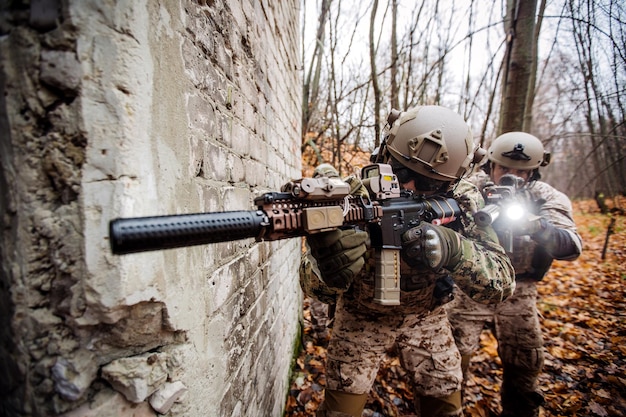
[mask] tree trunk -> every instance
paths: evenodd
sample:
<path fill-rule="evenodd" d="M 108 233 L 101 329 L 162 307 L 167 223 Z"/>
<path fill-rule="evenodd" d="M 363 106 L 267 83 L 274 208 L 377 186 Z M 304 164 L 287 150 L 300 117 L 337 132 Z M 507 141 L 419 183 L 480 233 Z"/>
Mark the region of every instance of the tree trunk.
<path fill-rule="evenodd" d="M 397 33 L 397 0 L 392 0 L 392 7 L 391 44 L 390 48 L 391 50 L 391 66 L 390 70 L 391 76 L 391 80 L 390 103 L 392 108 L 399 109 L 399 95 L 398 97 L 399 90 L 397 82 L 398 66 L 398 56 Z"/>
<path fill-rule="evenodd" d="M 498 134 L 524 129 L 524 119 L 531 110 L 526 108 L 527 98 L 531 92 L 531 75 L 534 68 L 533 63 L 536 53 L 534 45 L 535 14 L 537 7 L 537 0 L 527 0 L 523 1 L 507 0 L 507 15 L 504 23 L 507 43 L 507 49 L 505 55 L 505 60 L 502 93 L 502 101 Z"/>
<path fill-rule="evenodd" d="M 381 94 L 378 82 L 378 79 L 376 63 L 376 45 L 374 39 L 375 21 L 378 5 L 378 0 L 374 0 L 370 19 L 369 42 L 370 61 L 372 86 L 374 94 L 374 117 L 375 139 L 375 147 L 380 146 L 380 135 L 381 131 L 380 122 Z"/>
<path fill-rule="evenodd" d="M 522 130 L 526 132 L 530 132 L 533 124 L 533 115 L 532 111 L 536 89 L 536 83 L 538 63 L 538 45 L 542 22 L 546 7 L 546 0 L 541 0 L 537 17 L 537 22 L 535 26 L 531 44 L 532 50 L 531 67 L 528 91 L 526 98 L 525 111 Z"/>
<path fill-rule="evenodd" d="M 317 106 L 320 84 L 320 79 L 322 68 L 322 60 L 324 52 L 324 40 L 326 23 L 328 19 L 331 0 L 322 0 L 321 11 L 318 22 L 318 27 L 316 37 L 316 41 L 312 59 L 303 84 L 303 95 L 302 100 L 303 104 L 302 111 L 302 140 L 304 144 L 306 140 L 305 137 L 309 129 L 311 117 Z"/>

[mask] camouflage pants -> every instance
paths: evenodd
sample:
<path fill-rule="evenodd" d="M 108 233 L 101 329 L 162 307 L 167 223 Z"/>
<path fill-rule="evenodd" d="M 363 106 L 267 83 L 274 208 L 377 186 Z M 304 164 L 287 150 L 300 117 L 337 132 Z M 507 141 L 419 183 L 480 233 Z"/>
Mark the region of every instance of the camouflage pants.
<path fill-rule="evenodd" d="M 425 316 L 411 315 L 381 315 L 354 311 L 338 306 L 331 340 L 328 348 L 326 376 L 328 389 L 357 394 L 368 393 L 376 377 L 380 363 L 386 351 L 395 344 L 398 350 L 402 367 L 411 375 L 416 397 L 443 397 L 460 390 L 462 381 L 461 359 L 455 344 L 445 311 L 441 306 Z"/>
<path fill-rule="evenodd" d="M 532 281 L 517 281 L 514 294 L 502 303 L 495 305 L 484 305 L 475 302 L 459 290 L 455 288 L 455 300 L 446 306 L 458 348 L 462 355 L 469 355 L 480 348 L 480 335 L 486 323 L 495 322 L 495 336 L 498 341 L 498 351 L 506 373 L 506 369 L 513 369 L 516 375 L 517 389 L 527 392 L 536 391 L 536 379 L 543 366 L 543 341 L 539 319 L 536 306 L 537 296 L 536 282 Z"/>

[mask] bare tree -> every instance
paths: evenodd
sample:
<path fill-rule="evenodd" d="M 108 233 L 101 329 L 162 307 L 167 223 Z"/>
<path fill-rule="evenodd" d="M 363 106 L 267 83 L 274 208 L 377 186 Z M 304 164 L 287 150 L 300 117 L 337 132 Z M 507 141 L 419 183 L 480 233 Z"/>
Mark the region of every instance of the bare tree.
<path fill-rule="evenodd" d="M 376 45 L 374 41 L 375 24 L 378 5 L 378 0 L 374 0 L 372 8 L 370 20 L 369 41 L 369 50 L 371 73 L 372 88 L 374 93 L 374 110 L 375 146 L 379 146 L 380 142 L 380 134 L 381 130 L 380 123 L 381 93 L 378 82 L 378 77 L 376 61 Z"/>
<path fill-rule="evenodd" d="M 533 119 L 533 112 L 532 112 L 535 95 L 538 59 L 537 50 L 541 31 L 541 27 L 546 7 L 546 0 L 541 0 L 538 13 L 537 20 L 534 30 L 532 41 L 532 53 L 530 74 L 528 92 L 524 108 L 527 110 L 524 115 L 522 126 L 522 130 L 527 132 L 531 131 Z"/>
<path fill-rule="evenodd" d="M 507 48 L 505 56 L 504 71 L 499 127 L 499 133 L 520 130 L 524 130 L 523 123 L 527 113 L 531 113 L 531 109 L 526 108 L 529 94 L 534 92 L 530 89 L 532 72 L 535 67 L 533 63 L 536 58 L 535 22 L 537 5 L 537 0 L 518 1 L 514 0 L 507 0 L 507 8 L 505 22 L 505 31 L 507 39 Z"/>
<path fill-rule="evenodd" d="M 330 161 L 348 170 L 351 153 L 371 150 L 378 145 L 385 109 L 396 107 L 403 109 L 422 104 L 440 104 L 456 109 L 469 121 L 481 145 L 486 146 L 497 133 L 512 130 L 523 130 L 538 135 L 553 154 L 553 162 L 544 173 L 556 186 L 563 185 L 566 192 L 587 194 L 597 189 L 609 194 L 623 192 L 625 180 L 624 97 L 626 81 L 625 20 L 624 3 L 618 0 L 564 0 L 496 1 L 426 0 L 415 3 L 407 0 L 373 0 L 366 2 L 351 0 L 318 0 L 317 45 L 312 55 L 305 59 L 307 71 L 304 78 L 303 113 L 303 148 L 316 147 L 318 154 L 316 162 Z M 576 168 L 585 167 L 585 177 Z"/>
<path fill-rule="evenodd" d="M 391 35 L 391 42 L 390 49 L 391 53 L 390 76 L 391 80 L 390 81 L 391 86 L 390 91 L 390 100 L 391 108 L 399 109 L 398 82 L 397 84 L 398 70 L 398 61 L 397 28 L 397 11 L 398 7 L 397 0 L 392 0 L 392 12 Z"/>
<path fill-rule="evenodd" d="M 302 111 L 302 137 L 305 138 L 309 128 L 311 118 L 318 106 L 318 102 L 324 52 L 325 38 L 325 29 L 327 25 L 331 0 L 322 0 L 321 12 L 318 19 L 318 23 L 315 41 L 314 51 L 310 60 L 310 64 L 305 76 L 303 84 Z M 303 63 L 305 61 L 303 56 Z"/>
<path fill-rule="evenodd" d="M 544 171 L 545 178 L 572 197 L 592 197 L 597 193 L 612 195 L 624 192 L 626 181 L 624 177 L 624 157 L 626 150 L 624 119 L 624 108 L 620 99 L 626 78 L 626 67 L 624 59 L 624 42 L 615 41 L 624 38 L 624 6 L 618 2 L 609 2 L 603 8 L 586 0 L 567 0 L 560 3 L 561 9 L 545 10 L 544 21 L 556 23 L 550 33 L 550 44 L 537 79 L 537 85 L 534 103 L 534 131 L 540 135 L 549 150 L 553 151 L 553 162 Z"/>
<path fill-rule="evenodd" d="M 323 132 L 318 132 L 315 139 L 309 136 L 313 116 L 319 108 L 319 102 L 320 82 L 323 69 L 323 62 L 325 39 L 325 29 L 327 22 L 331 0 L 322 0 L 322 4 L 317 23 L 318 23 L 314 43 L 314 49 L 310 61 L 308 69 L 304 75 L 303 85 L 302 104 L 301 140 L 302 138 L 301 152 L 304 152 L 309 146 L 315 154 L 315 160 L 319 163 L 324 161 L 316 139 L 323 135 Z M 306 61 L 304 53 L 304 41 L 303 43 L 303 56 L 302 58 L 303 66 Z M 306 25 L 303 25 L 303 32 L 302 39 L 304 40 Z"/>
<path fill-rule="evenodd" d="M 594 43 L 599 40 L 596 34 L 602 26 L 602 10 L 598 10 L 594 5 L 588 2 L 581 3 L 571 0 L 566 4 L 570 15 L 571 29 L 576 38 L 576 49 L 580 70 L 583 78 L 586 130 L 590 133 L 591 150 L 590 154 L 594 176 L 584 186 L 591 188 L 596 192 L 603 192 L 611 196 L 626 190 L 624 172 L 624 141 L 615 141 L 614 133 L 620 130 L 619 125 L 623 128 L 624 122 L 624 112 L 619 100 L 613 100 L 604 92 L 601 65 L 602 60 L 598 57 Z M 623 68 L 624 62 L 624 46 L 618 47 L 613 42 L 613 55 L 609 59 Z M 614 102 L 620 109 L 621 121 L 616 123 L 616 116 L 613 106 Z M 621 74 L 615 74 L 614 79 L 624 75 L 623 70 Z M 618 86 L 615 97 L 619 97 L 620 93 Z M 612 14 L 613 6 L 607 10 Z M 583 190 L 577 190 L 577 194 L 582 194 Z"/>

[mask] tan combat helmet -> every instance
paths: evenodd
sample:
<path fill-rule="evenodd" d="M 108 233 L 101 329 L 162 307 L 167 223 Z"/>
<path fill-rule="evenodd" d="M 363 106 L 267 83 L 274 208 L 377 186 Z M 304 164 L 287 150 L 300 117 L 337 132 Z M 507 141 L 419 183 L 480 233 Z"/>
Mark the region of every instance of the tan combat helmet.
<path fill-rule="evenodd" d="M 418 106 L 404 112 L 392 111 L 388 119 L 390 127 L 389 135 L 386 141 L 385 151 L 396 161 L 413 171 L 428 178 L 439 181 L 455 182 L 465 174 L 473 163 L 478 162 L 484 155 L 484 150 L 475 146 L 470 128 L 459 114 L 447 108 L 439 106 Z"/>
<path fill-rule="evenodd" d="M 497 137 L 488 149 L 488 160 L 501 166 L 511 169 L 531 171 L 537 169 L 541 166 L 546 166 L 550 161 L 550 153 L 545 151 L 542 143 L 538 138 L 530 134 L 522 132 L 508 132 Z"/>

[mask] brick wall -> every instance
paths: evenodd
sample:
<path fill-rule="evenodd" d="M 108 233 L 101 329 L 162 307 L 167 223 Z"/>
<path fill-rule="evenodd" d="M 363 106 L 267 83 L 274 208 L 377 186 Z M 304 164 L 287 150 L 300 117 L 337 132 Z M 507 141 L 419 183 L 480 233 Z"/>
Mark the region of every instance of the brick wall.
<path fill-rule="evenodd" d="M 0 102 L 0 176 L 2 216 L 0 290 L 0 414 L 10 416 L 64 415 L 69 416 L 192 416 L 281 415 L 298 328 L 300 297 L 297 281 L 300 240 L 256 244 L 253 239 L 115 257 L 109 251 L 108 222 L 116 217 L 253 209 L 253 197 L 299 176 L 300 88 L 298 47 L 299 1 L 238 2 L 181 0 L 104 2 L 97 0 L 41 1 L 3 5 L 0 26 L 0 85 L 4 92 Z"/>

